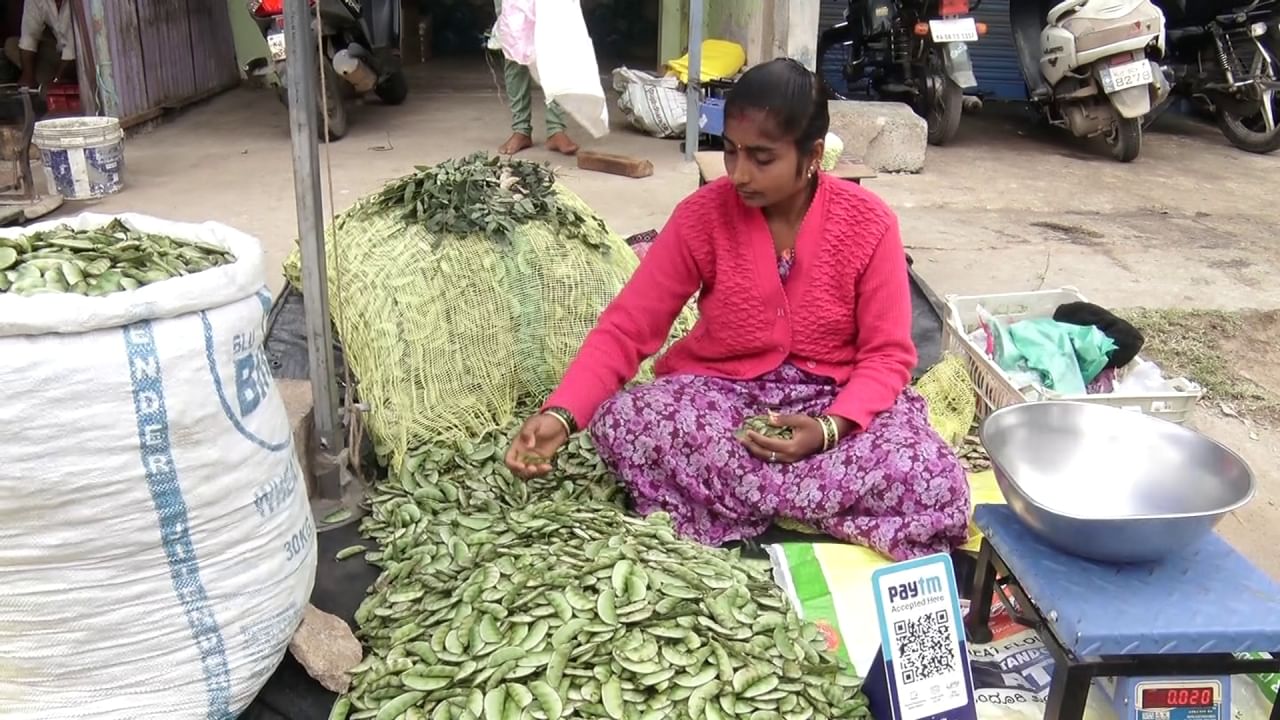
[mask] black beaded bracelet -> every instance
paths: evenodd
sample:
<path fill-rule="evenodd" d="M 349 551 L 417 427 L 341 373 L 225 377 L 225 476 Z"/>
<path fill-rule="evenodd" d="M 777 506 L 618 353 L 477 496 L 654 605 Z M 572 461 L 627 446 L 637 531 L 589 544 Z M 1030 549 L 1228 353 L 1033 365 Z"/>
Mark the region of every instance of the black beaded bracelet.
<path fill-rule="evenodd" d="M 566 430 L 568 435 L 574 435 L 578 430 L 576 421 L 572 413 L 562 408 L 556 407 L 543 410 L 543 414 L 549 415 L 555 418 L 563 424 Z"/>

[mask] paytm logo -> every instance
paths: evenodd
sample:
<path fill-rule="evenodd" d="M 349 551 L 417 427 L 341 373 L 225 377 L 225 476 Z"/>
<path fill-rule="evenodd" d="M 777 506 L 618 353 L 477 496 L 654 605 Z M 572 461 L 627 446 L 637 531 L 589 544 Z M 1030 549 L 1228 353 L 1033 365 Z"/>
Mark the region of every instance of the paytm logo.
<path fill-rule="evenodd" d="M 930 597 L 940 595 L 944 593 L 942 579 L 935 577 L 926 577 L 921 579 L 890 586 L 888 592 L 890 603 L 894 604 L 918 599 L 924 597 Z"/>

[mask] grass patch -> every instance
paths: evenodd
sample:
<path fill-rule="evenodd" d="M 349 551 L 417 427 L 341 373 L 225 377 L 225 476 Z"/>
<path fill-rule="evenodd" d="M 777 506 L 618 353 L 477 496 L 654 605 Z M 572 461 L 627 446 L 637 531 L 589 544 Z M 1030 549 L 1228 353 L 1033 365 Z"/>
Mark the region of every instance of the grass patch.
<path fill-rule="evenodd" d="M 1159 364 L 1167 377 L 1185 376 L 1200 384 L 1205 389 L 1205 400 L 1228 404 L 1238 413 L 1272 422 L 1280 417 L 1280 400 L 1266 388 L 1242 374 L 1232 348 L 1251 341 L 1247 327 L 1253 312 L 1234 312 L 1207 310 L 1181 310 L 1136 308 L 1117 313 L 1137 327 L 1147 338 L 1141 355 Z M 1268 349 L 1264 346 L 1255 348 L 1264 360 Z"/>

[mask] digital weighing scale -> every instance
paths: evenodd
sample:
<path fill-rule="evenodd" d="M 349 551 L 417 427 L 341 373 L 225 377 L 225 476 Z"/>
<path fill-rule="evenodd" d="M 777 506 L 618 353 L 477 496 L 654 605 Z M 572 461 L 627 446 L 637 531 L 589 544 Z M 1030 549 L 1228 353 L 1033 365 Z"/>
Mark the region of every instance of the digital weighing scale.
<path fill-rule="evenodd" d="M 1280 671 L 1280 588 L 1219 537 L 1212 533 L 1194 546 L 1157 564 L 1109 565 L 1062 553 L 1043 542 L 1004 505 L 979 505 L 973 519 L 984 536 L 971 593 L 965 632 L 972 643 L 989 642 L 992 595 L 998 590 L 1008 611 L 1018 622 L 1037 629 L 1055 661 L 1045 720 L 1082 720 L 1090 688 L 1095 684 L 1110 698 L 1119 720 L 1232 720 L 1230 675 Z M 1272 653 L 1272 659 L 1245 659 L 1237 653 Z M 1269 720 L 1280 720 L 1279 703 L 1271 711 Z"/>
<path fill-rule="evenodd" d="M 1230 675 L 1190 678 L 1101 678 L 1094 682 L 1112 700 L 1112 707 L 1118 720 L 1232 720 L 1230 697 Z"/>

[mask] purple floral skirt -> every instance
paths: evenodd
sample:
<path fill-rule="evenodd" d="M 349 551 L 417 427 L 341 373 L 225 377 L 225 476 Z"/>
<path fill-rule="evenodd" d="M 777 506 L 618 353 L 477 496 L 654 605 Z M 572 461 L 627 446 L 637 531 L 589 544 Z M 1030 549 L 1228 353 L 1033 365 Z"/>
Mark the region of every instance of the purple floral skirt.
<path fill-rule="evenodd" d="M 929 426 L 925 401 L 911 389 L 905 390 L 893 407 L 877 416 L 866 430 L 843 439 L 835 449 L 792 464 L 767 463 L 754 458 L 733 435 L 746 418 L 773 410 L 781 414 L 818 414 L 828 408 L 839 390 L 832 380 L 786 365 L 755 380 L 739 381 L 692 375 L 674 375 L 619 393 L 602 406 L 590 429 L 600 454 L 631 493 L 638 513 L 668 512 L 681 534 L 710 545 L 756 537 L 778 517 L 801 521 L 837 539 L 865 545 L 899 561 L 953 549 L 966 542 L 969 498 L 966 474 L 952 451 Z"/>

